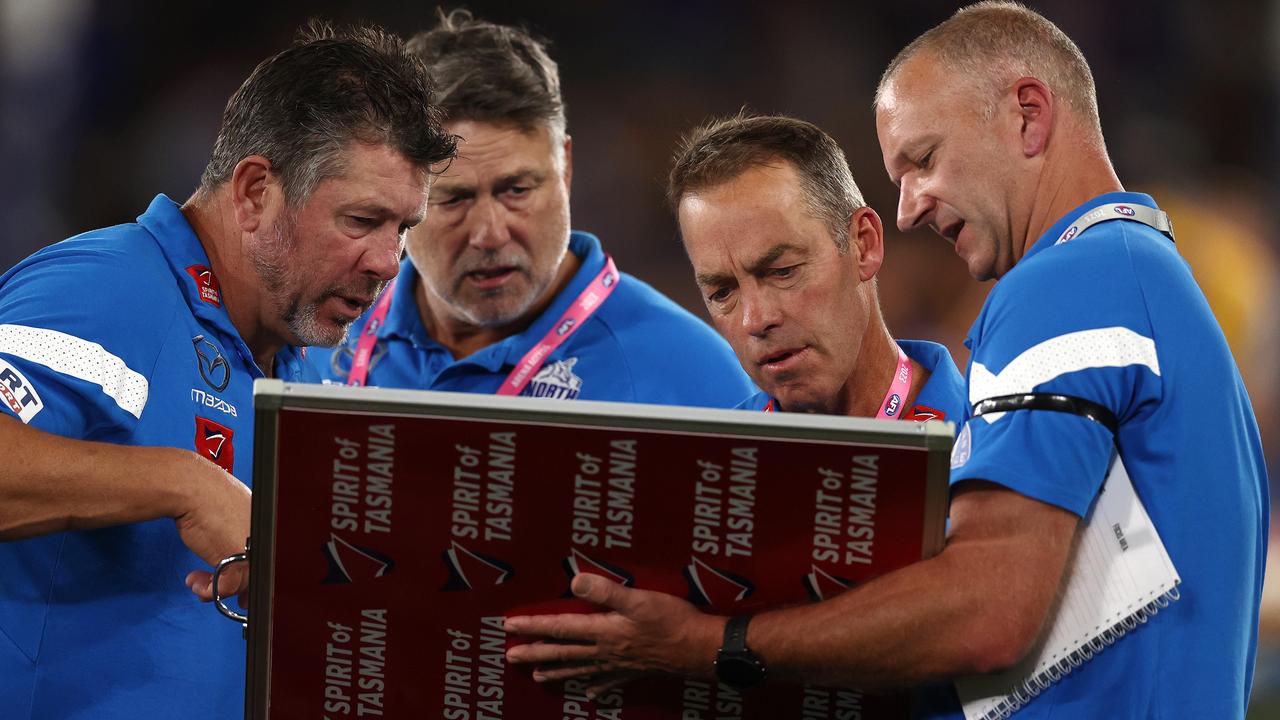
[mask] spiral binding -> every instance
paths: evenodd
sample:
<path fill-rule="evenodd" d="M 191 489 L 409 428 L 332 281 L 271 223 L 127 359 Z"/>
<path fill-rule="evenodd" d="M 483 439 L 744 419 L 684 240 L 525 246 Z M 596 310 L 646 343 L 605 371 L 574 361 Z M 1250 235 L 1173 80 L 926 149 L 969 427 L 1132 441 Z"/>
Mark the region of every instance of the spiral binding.
<path fill-rule="evenodd" d="M 1025 681 L 1021 686 L 1016 687 L 1001 701 L 982 716 L 982 720 L 1005 720 L 1049 687 L 1079 667 L 1139 625 L 1144 624 L 1153 616 L 1180 597 L 1180 590 L 1176 586 L 1157 597 L 1132 614 L 1122 619 L 1079 648 Z"/>

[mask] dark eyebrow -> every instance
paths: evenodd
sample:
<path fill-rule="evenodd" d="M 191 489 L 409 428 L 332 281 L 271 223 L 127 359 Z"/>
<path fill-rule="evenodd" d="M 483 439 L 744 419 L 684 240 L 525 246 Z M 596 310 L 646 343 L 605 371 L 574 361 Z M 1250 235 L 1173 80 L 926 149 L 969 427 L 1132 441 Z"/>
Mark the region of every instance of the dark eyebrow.
<path fill-rule="evenodd" d="M 545 174 L 532 169 L 523 169 L 501 177 L 495 181 L 493 186 L 496 191 L 500 192 L 520 183 L 526 181 L 536 184 L 540 184 L 546 180 Z"/>
<path fill-rule="evenodd" d="M 801 247 L 788 243 L 780 243 L 773 246 L 763 255 L 746 268 L 752 274 L 758 274 L 766 269 L 774 263 L 784 254 L 789 251 L 801 251 Z"/>
<path fill-rule="evenodd" d="M 523 168 L 498 178 L 493 182 L 492 189 L 495 193 L 503 192 L 522 182 L 530 182 L 537 186 L 546 181 L 546 174 L 531 168 Z M 436 180 L 432 187 L 432 195 L 439 194 L 459 196 L 474 196 L 477 191 L 476 185 L 466 182 L 451 182 L 447 179 L 441 178 Z"/>
<path fill-rule="evenodd" d="M 721 286 L 731 281 L 733 276 L 723 273 L 698 273 L 696 276 L 696 281 L 700 286 L 707 287 L 712 287 Z"/>
<path fill-rule="evenodd" d="M 788 243 L 779 243 L 773 246 L 760 257 L 747 266 L 747 271 L 754 275 L 758 275 L 774 263 L 784 254 L 789 251 L 802 251 L 801 247 Z M 700 273 L 695 276 L 699 286 L 710 287 L 719 286 L 732 281 L 732 275 L 723 273 Z"/>
<path fill-rule="evenodd" d="M 355 203 L 343 209 L 342 212 L 353 211 L 366 215 L 380 222 L 385 222 L 399 216 L 395 211 L 375 201 Z M 425 214 L 421 212 L 416 212 L 407 218 L 405 224 L 411 227 L 421 223 L 425 218 Z"/>

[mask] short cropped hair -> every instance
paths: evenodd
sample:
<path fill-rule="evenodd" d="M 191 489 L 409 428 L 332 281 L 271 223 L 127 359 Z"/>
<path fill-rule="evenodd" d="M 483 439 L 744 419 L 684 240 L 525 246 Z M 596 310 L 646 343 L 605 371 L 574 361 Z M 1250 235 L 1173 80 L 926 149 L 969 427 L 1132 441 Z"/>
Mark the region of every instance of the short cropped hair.
<path fill-rule="evenodd" d="M 985 0 L 958 10 L 952 17 L 924 33 L 898 53 L 885 70 L 876 91 L 875 104 L 878 108 L 885 91 L 905 63 L 921 52 L 930 52 L 956 76 L 974 78 L 987 95 L 986 114 L 993 112 L 996 98 L 1017 78 L 1027 76 L 1039 78 L 1058 97 L 1065 101 L 1089 129 L 1101 136 L 1095 85 L 1089 65 L 1077 45 L 1053 23 L 1038 13 L 1017 3 L 1004 0 Z"/>
<path fill-rule="evenodd" d="M 843 254 L 849 249 L 849 223 L 854 213 L 867 204 L 853 179 L 845 154 L 832 138 L 814 124 L 787 116 L 758 116 L 744 111 L 730 117 L 712 120 L 694 129 L 682 138 L 675 153 L 667 185 L 667 198 L 672 211 L 678 215 L 679 204 L 686 196 L 726 183 L 752 168 L 772 165 L 780 161 L 788 162 L 798 175 L 812 215 L 826 224 L 839 251 Z"/>
<path fill-rule="evenodd" d="M 340 175 L 344 170 L 345 149 L 350 141 L 388 145 L 425 172 L 435 163 L 452 158 L 456 151 L 456 138 L 444 132 L 438 111 L 431 105 L 432 86 L 423 63 L 407 52 L 402 40 L 376 27 L 356 27 L 340 30 L 318 19 L 301 28 L 293 46 L 260 63 L 228 101 L 208 165 L 201 178 L 201 192 L 210 192 L 228 180 L 237 164 L 246 157 L 262 154 L 281 178 L 282 191 L 288 204 L 295 207 L 307 199 L 321 180 Z"/>
<path fill-rule="evenodd" d="M 477 19 L 468 10 L 456 9 L 450 12 L 438 11 L 438 23 L 434 28 L 414 35 L 408 42 L 409 50 L 423 60 L 438 88 L 435 101 L 441 109 L 446 123 L 466 120 L 500 124 L 514 124 L 526 132 L 547 124 L 557 145 L 562 145 L 566 126 L 566 117 L 557 64 L 547 54 L 545 41 L 520 28 L 501 25 Z"/>

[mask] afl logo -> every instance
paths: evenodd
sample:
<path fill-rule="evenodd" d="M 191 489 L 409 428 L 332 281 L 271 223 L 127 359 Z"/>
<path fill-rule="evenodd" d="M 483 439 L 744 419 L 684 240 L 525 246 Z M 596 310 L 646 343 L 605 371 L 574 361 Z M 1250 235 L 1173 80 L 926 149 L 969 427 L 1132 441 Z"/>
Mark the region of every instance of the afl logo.
<path fill-rule="evenodd" d="M 601 282 L 604 287 L 611 287 L 615 283 L 616 279 L 614 273 L 610 272 L 604 275 Z"/>
<path fill-rule="evenodd" d="M 563 336 L 570 332 L 576 323 L 575 318 L 567 318 L 556 329 L 557 334 Z"/>
<path fill-rule="evenodd" d="M 1135 216 L 1136 212 L 1133 208 L 1123 205 L 1118 205 L 1113 209 L 1116 213 L 1127 217 L 1131 217 Z"/>
<path fill-rule="evenodd" d="M 901 399 L 899 395 L 895 393 L 889 399 L 886 404 L 884 413 L 888 417 L 894 417 L 898 411 L 901 404 Z"/>
<path fill-rule="evenodd" d="M 1078 226 L 1071 226 L 1062 236 L 1060 242 L 1070 240 L 1075 237 L 1078 231 Z"/>

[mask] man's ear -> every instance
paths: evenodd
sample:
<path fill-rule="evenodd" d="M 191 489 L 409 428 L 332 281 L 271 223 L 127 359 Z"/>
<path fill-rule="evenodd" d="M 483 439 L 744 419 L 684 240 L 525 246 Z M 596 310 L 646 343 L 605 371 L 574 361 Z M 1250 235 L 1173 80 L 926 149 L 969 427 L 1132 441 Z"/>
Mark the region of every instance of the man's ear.
<path fill-rule="evenodd" d="M 263 223 L 266 212 L 266 194 L 272 175 L 271 162 L 261 155 L 252 155 L 241 160 L 236 164 L 229 182 L 229 190 L 236 221 L 242 231 L 248 233 L 256 232 Z"/>
<path fill-rule="evenodd" d="M 884 257 L 883 228 L 882 221 L 874 210 L 867 206 L 856 211 L 850 219 L 849 229 L 850 250 L 856 252 L 855 258 L 861 282 L 867 282 L 876 276 L 882 264 Z"/>
<path fill-rule="evenodd" d="M 564 172 L 563 174 L 566 191 L 571 190 L 573 169 L 572 154 L 572 137 L 566 134 L 563 147 L 564 161 Z"/>
<path fill-rule="evenodd" d="M 1020 78 L 1014 83 L 1012 91 L 1018 102 L 1021 123 L 1020 130 L 1021 143 L 1024 156 L 1029 158 L 1041 155 L 1047 148 L 1053 129 L 1056 109 L 1055 98 L 1047 86 L 1038 79 L 1029 76 Z"/>

